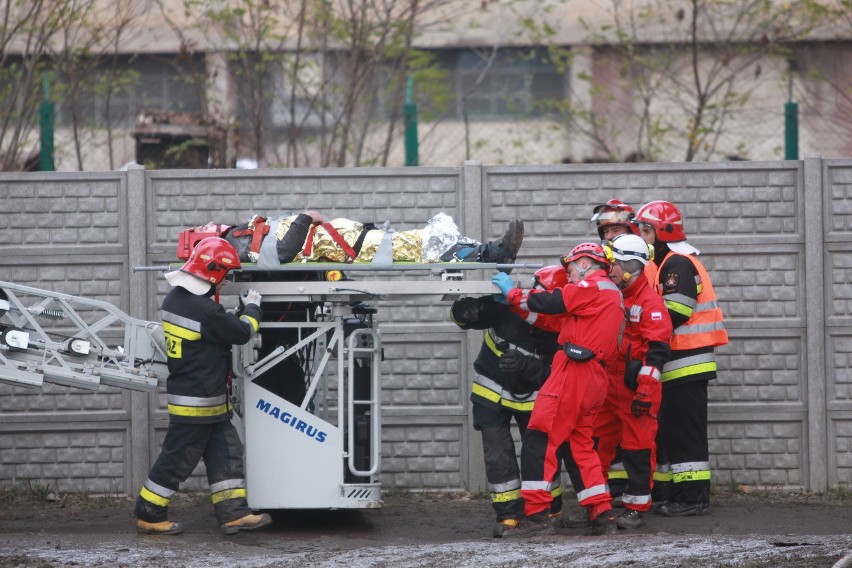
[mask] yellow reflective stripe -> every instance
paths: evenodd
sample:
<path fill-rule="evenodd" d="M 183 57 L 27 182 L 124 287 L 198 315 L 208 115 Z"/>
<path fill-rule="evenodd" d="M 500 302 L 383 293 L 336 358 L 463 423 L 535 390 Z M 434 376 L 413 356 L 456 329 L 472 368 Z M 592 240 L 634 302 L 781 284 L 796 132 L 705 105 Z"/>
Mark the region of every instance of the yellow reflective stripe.
<path fill-rule="evenodd" d="M 684 367 L 670 371 L 667 371 L 662 374 L 661 381 L 664 382 L 680 378 L 691 375 L 717 371 L 717 366 L 716 362 L 710 362 Z"/>
<path fill-rule="evenodd" d="M 521 491 L 518 489 L 514 490 L 500 493 L 496 493 L 492 494 L 491 499 L 492 503 L 501 503 L 519 499 L 521 498 Z"/>
<path fill-rule="evenodd" d="M 694 481 L 709 481 L 711 478 L 711 472 L 708 470 L 704 470 L 700 471 L 688 471 L 672 474 L 672 479 L 674 483 Z"/>
<path fill-rule="evenodd" d="M 189 340 L 197 340 L 201 339 L 201 333 L 163 321 L 163 329 L 165 334 Z"/>
<path fill-rule="evenodd" d="M 557 498 L 561 496 L 563 493 L 563 489 L 561 485 L 551 490 L 551 494 L 553 498 Z"/>
<path fill-rule="evenodd" d="M 502 398 L 500 394 L 477 383 L 473 383 L 472 388 L 473 393 L 495 403 L 499 403 Z"/>
<path fill-rule="evenodd" d="M 140 491 L 140 497 L 146 501 L 147 501 L 161 507 L 168 507 L 170 500 L 169 498 L 165 498 L 152 492 L 143 486 Z"/>
<path fill-rule="evenodd" d="M 223 491 L 212 494 L 211 497 L 212 502 L 214 505 L 225 500 L 232 499 L 240 498 L 244 498 L 247 496 L 247 492 L 245 488 L 237 488 Z"/>
<path fill-rule="evenodd" d="M 502 396 L 502 392 L 498 392 L 478 382 L 472 382 L 472 393 L 481 397 L 493 403 L 502 405 L 504 407 L 523 412 L 531 412 L 534 405 L 534 400 L 524 401 L 518 401 L 506 398 Z M 479 376 L 479 380 L 486 380 L 493 382 L 485 377 Z"/>
<path fill-rule="evenodd" d="M 486 344 L 489 348 L 496 356 L 501 357 L 503 353 L 496 345 L 493 340 L 490 333 L 489 334 L 487 330 L 485 333 L 485 340 L 484 338 Z"/>
<path fill-rule="evenodd" d="M 621 479 L 628 480 L 628 475 L 625 470 L 609 470 L 607 475 L 609 480 L 616 479 Z"/>
<path fill-rule="evenodd" d="M 686 317 L 691 317 L 695 310 L 678 302 L 670 301 L 665 301 L 665 305 L 669 310 L 682 315 Z"/>
<path fill-rule="evenodd" d="M 208 407 L 193 407 L 168 404 L 168 413 L 179 416 L 189 416 L 204 417 L 215 416 L 228 413 L 228 405 L 226 404 Z"/>
<path fill-rule="evenodd" d="M 501 402 L 502 406 L 513 409 L 519 411 L 524 411 L 531 412 L 534 406 L 534 401 L 524 402 L 518 402 L 512 401 L 508 399 L 503 398 Z"/>
<path fill-rule="evenodd" d="M 661 472 L 655 471 L 653 474 L 653 480 L 657 482 L 672 482 L 672 476 L 671 472 Z"/>
<path fill-rule="evenodd" d="M 259 328 L 259 322 L 254 318 L 250 316 L 246 315 L 242 315 L 239 319 L 247 322 L 250 323 L 254 331 L 257 332 Z"/>

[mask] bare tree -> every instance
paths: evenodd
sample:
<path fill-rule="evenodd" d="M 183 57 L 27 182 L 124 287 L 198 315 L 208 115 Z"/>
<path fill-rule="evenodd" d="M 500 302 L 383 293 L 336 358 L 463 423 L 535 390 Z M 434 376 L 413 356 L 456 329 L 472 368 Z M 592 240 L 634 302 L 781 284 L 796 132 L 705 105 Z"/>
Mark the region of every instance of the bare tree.
<path fill-rule="evenodd" d="M 711 158 L 733 116 L 746 110 L 759 83 L 763 65 L 771 55 L 784 57 L 790 43 L 807 37 L 817 23 L 819 15 L 809 2 L 778 3 L 765 0 L 653 0 L 639 5 L 621 0 L 611 0 L 604 24 L 596 27 L 587 23 L 588 39 L 598 55 L 602 54 L 616 66 L 616 71 L 604 79 L 591 75 L 583 77 L 594 91 L 611 93 L 611 100 L 597 100 L 589 107 L 571 106 L 565 114 L 571 126 L 592 140 L 598 148 L 611 157 L 625 154 L 625 140 L 632 154 L 647 159 L 658 159 L 666 148 L 680 148 L 685 161 Z"/>
<path fill-rule="evenodd" d="M 242 145 L 259 164 L 275 163 L 286 166 L 386 164 L 394 140 L 400 137 L 399 121 L 405 94 L 406 75 L 422 71 L 425 59 L 416 55 L 414 40 L 430 13 L 458 3 L 453 0 L 284 0 L 272 3 L 261 0 L 223 0 L 214 4 L 193 0 L 184 0 L 183 6 L 191 15 L 192 31 L 172 17 L 174 32 L 183 37 L 199 30 L 210 45 L 222 45 L 227 54 L 231 74 L 241 89 L 243 128 L 248 140 Z M 161 9 L 168 18 L 172 4 L 160 0 Z"/>
<path fill-rule="evenodd" d="M 2 19 L 0 23 L 0 168 L 4 171 L 15 171 L 22 168 L 23 162 L 30 150 L 37 122 L 36 118 L 42 90 L 42 74 L 49 70 L 43 55 L 47 46 L 57 34 L 59 26 L 56 14 L 64 9 L 62 2 L 41 0 L 1 0 Z"/>

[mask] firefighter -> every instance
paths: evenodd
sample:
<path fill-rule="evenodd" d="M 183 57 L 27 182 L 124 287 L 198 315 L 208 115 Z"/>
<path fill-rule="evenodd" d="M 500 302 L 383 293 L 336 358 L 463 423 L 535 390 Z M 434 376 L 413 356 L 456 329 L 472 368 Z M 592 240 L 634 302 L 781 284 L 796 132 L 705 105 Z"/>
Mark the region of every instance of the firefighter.
<path fill-rule="evenodd" d="M 241 442 L 231 421 L 231 409 L 227 390 L 230 351 L 233 344 L 246 344 L 258 329 L 261 318 L 261 294 L 251 289 L 242 298 L 242 315 L 231 314 L 210 297 L 220 291 L 229 270 L 242 268 L 233 245 L 218 237 L 200 240 L 188 260 L 179 270 L 167 273 L 165 277 L 173 288 L 165 298 L 161 308 L 168 360 L 169 374 L 166 387 L 168 404 L 169 424 L 160 453 L 140 491 L 135 507 L 138 533 L 177 535 L 183 530 L 179 523 L 168 521 L 168 505 L 180 484 L 188 478 L 200 460 L 204 459 L 214 510 L 223 533 L 229 535 L 244 530 L 253 530 L 271 524 L 269 514 L 254 515 L 247 504 Z"/>
<path fill-rule="evenodd" d="M 516 448 L 511 429 L 513 418 L 522 437 L 525 432 L 539 387 L 548 376 L 553 355 L 557 349 L 556 334 L 533 327 L 491 296 L 477 298 L 465 297 L 454 302 L 450 310 L 451 320 L 463 330 L 476 329 L 485 330 L 483 343 L 474 365 L 475 374 L 470 398 L 474 428 L 481 433 L 487 482 L 496 521 L 491 535 L 498 538 L 516 526 L 524 515 L 524 503 L 521 497 L 521 481 Z M 550 291 L 567 284 L 567 274 L 562 266 L 549 266 L 538 270 L 533 277 L 534 287 Z M 562 518 L 561 484 L 557 475 L 551 491 L 554 498 L 550 517 L 555 520 Z"/>
<path fill-rule="evenodd" d="M 608 242 L 613 240 L 617 236 L 623 234 L 638 234 L 638 228 L 631 222 L 635 212 L 633 208 L 617 199 L 610 199 L 606 203 L 598 205 L 593 209 L 593 215 L 590 221 L 595 227 L 602 242 Z"/>
<path fill-rule="evenodd" d="M 635 214 L 634 208 L 616 199 L 611 199 L 593 208 L 593 215 L 590 220 L 601 240 L 602 246 L 607 244 L 619 235 L 628 234 L 638 235 L 638 227 L 631 222 Z M 613 499 L 613 507 L 622 507 L 621 499 L 628 482 L 628 476 L 621 457 L 620 448 L 616 448 L 616 454 L 610 465 L 607 474 L 608 488 Z"/>
<path fill-rule="evenodd" d="M 622 495 L 622 503 L 626 510 L 615 519 L 620 529 L 636 529 L 642 526 L 644 513 L 651 508 L 652 475 L 655 467 L 655 439 L 657 432 L 657 420 L 662 394 L 660 381 L 661 371 L 670 354 L 669 343 L 672 333 L 672 323 L 663 300 L 650 286 L 642 271 L 653 257 L 653 248 L 635 234 L 620 234 L 604 249 L 612 263 L 610 279 L 621 289 L 628 317 L 624 338 L 625 356 L 607 368 L 609 383 L 606 401 L 596 417 L 594 431 L 599 440 L 597 448 L 604 474 L 608 472 L 619 445 L 622 466 L 627 478 L 627 485 Z"/>
<path fill-rule="evenodd" d="M 609 494 L 592 437 L 593 420 L 606 396 L 607 385 L 606 366 L 614 364 L 619 352 L 619 341 L 625 322 L 621 293 L 608 277 L 610 265 L 601 246 L 595 243 L 581 243 L 561 259 L 569 275 L 569 284 L 552 292 L 514 288 L 508 275 L 499 272 L 491 278 L 509 305 L 529 315 L 536 325 L 558 327 L 560 349 L 555 354 L 549 376 L 539 392 L 522 444 L 522 495 L 525 501 L 525 517 L 518 527 L 505 535 L 521 537 L 555 533 L 546 518 L 552 497 L 548 485 L 559 469 L 558 448 L 567 442 L 574 462 L 579 469 L 580 478 L 574 488 L 580 505 L 587 509 L 593 533 L 612 532 L 616 527 Z M 536 314 L 555 314 L 559 318 L 538 318 Z"/>
<path fill-rule="evenodd" d="M 663 397 L 659 415 L 659 433 L 657 443 L 666 454 L 671 467 L 672 489 L 668 503 L 662 504 L 656 511 L 666 516 L 681 517 L 708 513 L 710 501 L 710 473 L 707 431 L 707 389 L 709 381 L 717 377 L 715 348 L 729 342 L 722 314 L 709 276 L 698 258 L 699 251 L 687 242 L 682 214 L 676 206 L 666 201 L 653 201 L 641 206 L 633 221 L 638 225 L 642 239 L 654 247 L 655 259 L 649 266 L 651 283 L 663 298 L 675 329 L 670 343 L 671 357 L 662 370 Z"/>

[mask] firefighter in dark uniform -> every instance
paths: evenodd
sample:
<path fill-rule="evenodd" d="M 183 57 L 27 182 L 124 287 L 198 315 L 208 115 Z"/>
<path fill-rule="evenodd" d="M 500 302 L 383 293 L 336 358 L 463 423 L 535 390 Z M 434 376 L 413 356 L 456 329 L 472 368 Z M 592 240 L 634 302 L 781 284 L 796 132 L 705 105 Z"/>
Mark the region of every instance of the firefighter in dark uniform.
<path fill-rule="evenodd" d="M 497 301 L 491 296 L 476 298 L 460 298 L 451 306 L 451 320 L 463 329 L 481 329 L 486 331 L 480 352 L 474 363 L 475 374 L 471 396 L 474 428 L 481 433 L 487 482 L 496 519 L 493 531 L 493 537 L 502 537 L 506 531 L 513 529 L 524 516 L 524 502 L 521 496 L 521 479 L 515 443 L 512 436 L 511 423 L 513 418 L 522 437 L 527 427 L 538 389 L 550 373 L 550 362 L 557 348 L 556 334 L 531 326 L 505 304 Z M 549 291 L 567 284 L 567 274 L 562 266 L 549 266 L 538 270 L 533 278 L 535 286 Z M 556 523 L 562 516 L 561 482 L 558 475 L 549 490 L 554 498 L 550 513 Z"/>
<path fill-rule="evenodd" d="M 640 236 L 655 248 L 655 260 L 645 268 L 651 271 L 649 280 L 662 296 L 670 315 L 674 330 L 670 344 L 672 356 L 662 369 L 661 381 L 663 386 L 657 443 L 668 459 L 671 468 L 672 488 L 668 503 L 662 504 L 656 511 L 666 516 L 679 517 L 708 513 L 711 477 L 707 433 L 708 383 L 718 375 L 714 348 L 729 343 L 723 317 L 709 276 L 698 258 L 699 251 L 687 242 L 682 214 L 676 206 L 666 201 L 654 201 L 641 206 L 634 219 L 640 229 Z"/>
<path fill-rule="evenodd" d="M 229 270 L 239 269 L 241 265 L 234 247 L 221 238 L 211 237 L 200 241 L 181 269 L 165 274 L 173 288 L 164 300 L 161 309 L 168 359 L 169 374 L 166 387 L 170 422 L 160 453 L 141 489 L 135 505 L 138 532 L 146 534 L 179 534 L 183 529 L 179 524 L 168 520 L 168 506 L 171 498 L 196 467 L 200 460 L 204 460 L 214 510 L 223 534 L 234 534 L 242 530 L 252 530 L 271 524 L 269 514 L 252 514 L 247 502 L 241 442 L 232 423 L 227 388 L 231 345 L 248 343 L 261 321 L 261 295 L 252 289 L 244 296 L 241 316 L 229 313 L 210 296 L 219 291 Z"/>

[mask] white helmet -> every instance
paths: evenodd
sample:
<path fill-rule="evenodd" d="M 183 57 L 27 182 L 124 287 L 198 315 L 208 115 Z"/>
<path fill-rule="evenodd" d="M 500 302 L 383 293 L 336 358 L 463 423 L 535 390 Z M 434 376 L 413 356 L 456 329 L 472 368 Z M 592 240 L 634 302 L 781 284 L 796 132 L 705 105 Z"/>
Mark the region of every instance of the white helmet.
<path fill-rule="evenodd" d="M 654 258 L 654 252 L 653 247 L 649 245 L 639 236 L 632 234 L 623 234 L 615 237 L 608 247 L 611 255 L 613 259 L 625 261 L 634 260 L 638 260 L 644 265 Z"/>

